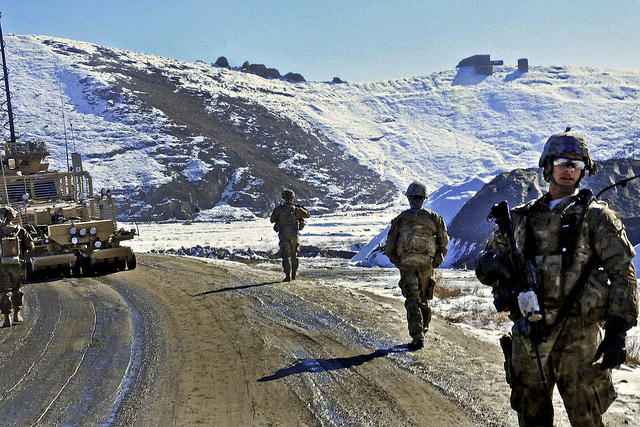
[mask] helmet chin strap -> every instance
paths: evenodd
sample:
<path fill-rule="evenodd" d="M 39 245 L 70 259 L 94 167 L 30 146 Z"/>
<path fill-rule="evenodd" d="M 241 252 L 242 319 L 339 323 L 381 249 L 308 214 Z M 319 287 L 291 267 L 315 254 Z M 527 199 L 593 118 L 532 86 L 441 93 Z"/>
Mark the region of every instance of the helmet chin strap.
<path fill-rule="evenodd" d="M 567 185 L 559 184 L 555 179 L 552 173 L 550 177 L 550 182 L 552 182 L 557 189 L 564 193 L 568 193 L 573 192 L 577 187 L 578 189 L 581 179 L 581 178 L 577 180 L 577 182 L 573 185 Z"/>

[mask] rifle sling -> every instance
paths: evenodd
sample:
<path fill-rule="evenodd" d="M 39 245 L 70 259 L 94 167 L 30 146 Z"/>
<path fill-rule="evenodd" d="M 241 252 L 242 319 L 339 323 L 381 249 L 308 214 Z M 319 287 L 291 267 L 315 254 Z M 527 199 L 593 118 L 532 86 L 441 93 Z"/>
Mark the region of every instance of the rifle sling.
<path fill-rule="evenodd" d="M 579 277 L 571 291 L 561 307 L 555 320 L 552 325 L 547 325 L 548 328 L 554 328 L 562 323 L 571 309 L 582 293 L 588 279 L 596 264 L 597 256 L 594 255 L 585 265 Z M 586 189 L 578 193 L 579 197 L 577 202 L 586 205 L 578 219 L 569 229 L 569 233 L 563 233 L 563 243 L 570 248 L 568 257 L 573 257 L 575 249 L 575 242 L 578 238 L 577 234 L 586 219 L 588 206 L 594 199 L 590 190 Z M 526 241 L 533 241 L 533 234 L 527 214 L 525 221 L 526 232 L 525 237 Z M 543 316 L 543 321 L 547 322 L 544 307 L 544 298 L 540 298 L 540 306 Z M 533 259 L 531 251 L 527 251 L 526 255 L 528 259 Z M 567 262 L 567 257 L 563 255 L 563 268 Z M 526 244 L 523 247 L 528 248 Z M 564 217 L 564 211 L 562 216 Z"/>
<path fill-rule="evenodd" d="M 587 263 L 583 269 L 579 277 L 567 298 L 566 298 L 550 328 L 554 328 L 562 323 L 567 315 L 581 295 L 588 279 L 595 266 L 594 257 L 592 257 Z"/>
<path fill-rule="evenodd" d="M 563 244 L 567 247 L 567 255 L 563 257 L 563 267 L 574 261 L 575 248 L 578 238 L 578 232 L 583 226 L 586 219 L 589 204 L 595 200 L 590 189 L 583 189 L 578 194 L 578 199 L 575 204 L 583 204 L 584 207 L 578 218 L 574 218 L 575 223 L 571 224 L 569 235 L 565 235 Z M 561 324 L 567 315 L 581 295 L 588 279 L 596 265 L 597 256 L 594 254 L 585 265 L 573 288 L 561 307 L 555 320 L 551 327 L 555 327 Z M 562 215 L 562 221 L 566 221 L 565 214 L 569 207 L 567 207 Z"/>

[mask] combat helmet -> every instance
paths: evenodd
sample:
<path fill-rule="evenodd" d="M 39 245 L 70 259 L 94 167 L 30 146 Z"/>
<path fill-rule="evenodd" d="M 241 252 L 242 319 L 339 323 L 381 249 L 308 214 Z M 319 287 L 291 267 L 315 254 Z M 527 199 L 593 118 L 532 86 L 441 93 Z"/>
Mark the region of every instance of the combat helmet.
<path fill-rule="evenodd" d="M 0 222 L 10 222 L 17 217 L 18 214 L 16 210 L 12 207 L 8 205 L 4 205 L 0 207 Z"/>
<path fill-rule="evenodd" d="M 544 168 L 544 177 L 547 182 L 551 179 L 551 168 L 546 168 L 546 166 L 551 164 L 554 158 L 566 153 L 572 153 L 581 156 L 585 162 L 585 171 L 588 171 L 590 176 L 594 175 L 597 170 L 597 166 L 591 158 L 587 142 L 583 136 L 575 132 L 572 132 L 570 127 L 567 127 L 564 132 L 553 134 L 546 142 L 539 161 L 539 167 Z"/>
<path fill-rule="evenodd" d="M 426 199 L 428 198 L 427 189 L 426 191 L 426 186 L 420 182 L 416 181 L 413 181 L 408 187 L 405 193 L 406 196 L 409 197 L 417 196 Z"/>
<path fill-rule="evenodd" d="M 295 193 L 293 190 L 289 189 L 284 189 L 286 190 L 283 190 L 281 197 L 286 200 L 289 199 L 294 199 L 295 197 Z"/>

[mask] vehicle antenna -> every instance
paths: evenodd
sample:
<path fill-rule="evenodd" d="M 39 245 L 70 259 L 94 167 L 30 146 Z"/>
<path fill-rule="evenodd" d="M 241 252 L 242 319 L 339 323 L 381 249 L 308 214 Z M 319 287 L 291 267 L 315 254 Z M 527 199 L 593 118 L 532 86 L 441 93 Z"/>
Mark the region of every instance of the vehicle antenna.
<path fill-rule="evenodd" d="M 13 120 L 13 113 L 10 100 L 11 100 L 8 77 L 8 70 L 6 65 L 5 46 L 1 26 L 0 27 L 0 47 L 3 71 L 3 76 L 5 84 L 6 98 L 5 104 L 7 105 L 8 116 L 9 118 L 10 142 L 15 142 L 15 132 Z M 6 199 L 6 203 L 9 204 L 9 197 L 4 168 L 4 158 L 0 162 L 0 167 L 2 170 L 2 174 L 3 180 Z M 0 18 L 2 17 L 2 13 L 0 11 Z M 5 151 L 5 157 L 7 157 L 6 149 Z"/>
<path fill-rule="evenodd" d="M 70 123 L 71 133 L 72 140 L 73 144 L 73 152 L 76 153 L 77 153 L 75 139 L 74 130 L 73 132 L 73 127 L 72 123 Z"/>
<path fill-rule="evenodd" d="M 125 200 L 127 201 L 134 223 L 135 224 L 138 236 L 140 235 L 140 233 L 138 223 L 135 215 L 132 208 L 131 202 L 129 198 L 125 196 Z"/>
<path fill-rule="evenodd" d="M 62 94 L 62 87 L 60 83 L 59 82 L 61 108 L 63 125 L 63 129 L 65 144 L 66 159 L 67 167 L 66 171 L 70 171 L 69 156 L 68 145 L 66 129 L 66 123 L 64 111 L 64 104 Z"/>
<path fill-rule="evenodd" d="M 13 113 L 11 103 L 11 99 L 8 76 L 8 71 L 6 63 L 5 50 L 5 45 L 2 33 L 1 25 L 0 27 L 0 46 L 3 69 L 3 77 L 5 85 L 6 97 L 6 102 L 9 121 L 10 141 L 15 143 L 15 131 L 13 119 Z M 0 18 L 2 17 L 2 13 L 0 11 Z"/>
<path fill-rule="evenodd" d="M 605 193 L 604 192 L 617 186 L 626 187 L 627 183 L 635 179 L 640 178 L 640 174 L 632 177 L 623 179 L 613 184 L 606 187 L 602 190 L 596 195 L 596 198 L 599 198 L 601 194 Z"/>

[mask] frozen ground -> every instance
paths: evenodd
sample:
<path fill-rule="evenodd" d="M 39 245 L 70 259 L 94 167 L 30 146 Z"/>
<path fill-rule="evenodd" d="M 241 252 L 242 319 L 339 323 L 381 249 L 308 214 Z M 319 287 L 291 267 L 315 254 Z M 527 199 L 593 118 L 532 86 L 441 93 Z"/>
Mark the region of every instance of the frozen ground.
<path fill-rule="evenodd" d="M 144 252 L 188 248 L 198 245 L 230 249 L 251 249 L 257 251 L 277 251 L 278 239 L 268 219 L 257 219 L 248 221 L 234 221 L 179 223 L 137 223 L 141 235 L 129 244 L 138 252 Z M 432 303 L 435 315 L 445 318 L 466 332 L 493 343 L 499 352 L 498 338 L 511 327 L 511 322 L 493 308 L 490 289 L 479 282 L 472 271 L 455 269 L 439 269 L 441 286 L 453 292 L 441 298 L 436 297 Z M 398 212 L 350 212 L 312 217 L 301 234 L 300 243 L 328 249 L 357 251 L 379 234 Z M 335 282 L 344 286 L 368 291 L 395 298 L 402 298 L 397 284 L 399 277 L 397 270 L 377 267 L 367 268 L 357 267 L 347 259 L 317 257 L 302 259 L 300 270 L 301 274 L 324 268 L 339 268 L 345 273 Z M 613 373 L 619 398 L 610 410 L 623 412 L 634 407 L 640 424 L 640 368 L 624 365 Z M 630 330 L 630 343 L 636 358 L 640 357 L 640 326 Z M 265 261 L 257 265 L 262 268 L 279 268 L 275 261 Z M 556 406 L 558 415 L 563 412 L 560 400 L 556 394 Z M 136 224 L 127 223 L 120 225 L 126 228 L 135 228 Z M 559 425 L 569 425 L 560 419 Z"/>

